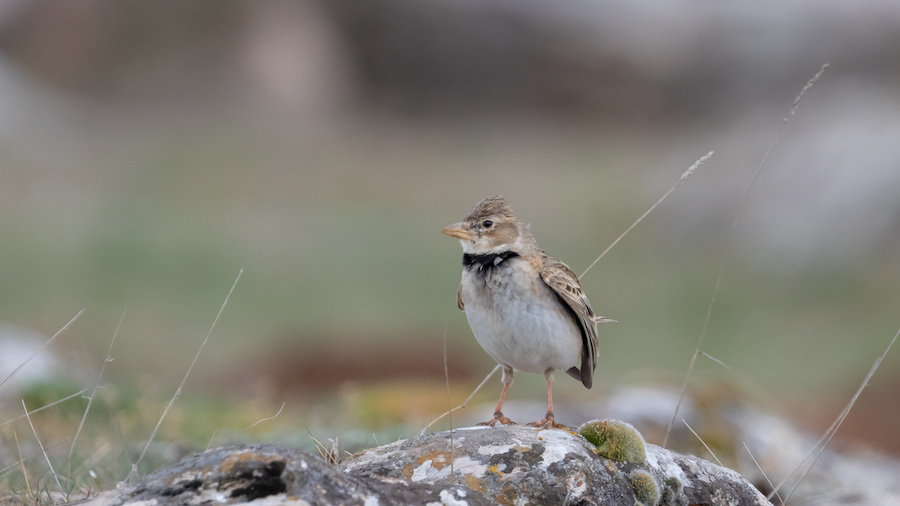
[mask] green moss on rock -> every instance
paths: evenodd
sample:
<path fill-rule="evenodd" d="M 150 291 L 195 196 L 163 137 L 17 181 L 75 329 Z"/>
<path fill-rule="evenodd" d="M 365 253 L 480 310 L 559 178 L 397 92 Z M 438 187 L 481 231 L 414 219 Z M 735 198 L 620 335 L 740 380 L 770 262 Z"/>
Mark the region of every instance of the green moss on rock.
<path fill-rule="evenodd" d="M 664 504 L 679 504 L 677 499 L 683 496 L 683 487 L 680 481 L 674 477 L 669 477 L 664 482 L 660 500 Z"/>
<path fill-rule="evenodd" d="M 587 422 L 578 428 L 578 432 L 596 447 L 599 454 L 609 459 L 619 462 L 642 463 L 646 460 L 645 444 L 641 435 L 634 427 L 627 423 L 611 419 L 605 420 L 595 420 Z"/>
<path fill-rule="evenodd" d="M 636 502 L 642 506 L 656 506 L 660 499 L 659 487 L 652 475 L 645 471 L 641 470 L 635 470 L 631 475 L 630 483 L 635 495 Z"/>

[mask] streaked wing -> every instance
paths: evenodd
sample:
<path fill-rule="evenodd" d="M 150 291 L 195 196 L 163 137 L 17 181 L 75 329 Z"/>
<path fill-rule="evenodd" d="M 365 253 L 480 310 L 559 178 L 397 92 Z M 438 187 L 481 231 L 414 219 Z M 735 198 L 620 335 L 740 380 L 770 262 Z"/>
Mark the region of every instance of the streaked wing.
<path fill-rule="evenodd" d="M 462 286 L 459 287 L 457 294 L 457 302 L 458 308 L 462 311 L 466 310 L 465 309 L 464 303 L 463 303 L 461 295 Z"/>
<path fill-rule="evenodd" d="M 589 301 L 580 285 L 577 277 L 571 269 L 563 262 L 542 252 L 544 259 L 544 265 L 540 275 L 543 280 L 567 305 L 579 325 L 583 339 L 582 358 L 580 373 L 580 378 L 585 387 L 590 388 L 598 357 L 598 340 L 594 314 Z"/>

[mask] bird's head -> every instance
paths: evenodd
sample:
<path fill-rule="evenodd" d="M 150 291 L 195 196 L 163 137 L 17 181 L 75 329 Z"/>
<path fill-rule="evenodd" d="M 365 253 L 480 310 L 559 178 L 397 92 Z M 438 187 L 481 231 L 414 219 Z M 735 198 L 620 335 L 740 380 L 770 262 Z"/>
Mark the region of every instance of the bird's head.
<path fill-rule="evenodd" d="M 506 200 L 500 196 L 493 196 L 480 201 L 463 221 L 446 227 L 441 231 L 446 235 L 460 239 L 464 253 L 478 255 L 500 253 L 507 251 L 513 251 L 520 254 L 525 253 L 527 248 L 536 248 L 533 238 L 527 226 L 519 222 Z"/>

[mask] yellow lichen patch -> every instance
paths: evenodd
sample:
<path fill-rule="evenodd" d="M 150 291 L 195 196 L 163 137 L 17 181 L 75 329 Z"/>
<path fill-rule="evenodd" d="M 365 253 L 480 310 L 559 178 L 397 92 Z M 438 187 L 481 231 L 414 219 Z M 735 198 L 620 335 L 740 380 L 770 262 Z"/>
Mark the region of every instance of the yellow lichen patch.
<path fill-rule="evenodd" d="M 470 474 L 468 474 L 465 478 L 466 485 L 471 489 L 481 493 L 485 491 L 484 485 L 481 480 Z"/>
<path fill-rule="evenodd" d="M 493 465 L 495 466 L 491 466 L 488 468 L 488 472 L 499 474 L 502 474 L 502 471 L 499 470 L 499 465 Z"/>
<path fill-rule="evenodd" d="M 219 467 L 220 472 L 226 473 L 230 473 L 234 467 L 236 465 L 254 461 L 268 463 L 283 458 L 279 455 L 269 456 L 262 455 L 254 452 L 246 452 L 244 453 L 234 454 L 223 460 Z"/>
<path fill-rule="evenodd" d="M 513 449 L 521 453 L 527 452 L 531 450 L 531 448 L 523 446 L 514 446 Z"/>
<path fill-rule="evenodd" d="M 431 460 L 431 465 L 434 469 L 439 470 L 449 466 L 452 457 L 450 453 L 446 451 L 439 451 L 435 450 L 435 451 L 424 454 L 417 460 L 417 464 L 420 466 Z"/>
<path fill-rule="evenodd" d="M 407 481 L 411 481 L 412 479 L 413 474 L 414 470 L 412 463 L 407 463 L 404 467 L 402 471 L 402 475 Z"/>
<path fill-rule="evenodd" d="M 514 487 L 504 487 L 501 489 L 499 494 L 492 499 L 498 504 L 507 505 L 511 505 L 515 504 L 518 497 L 518 490 Z"/>

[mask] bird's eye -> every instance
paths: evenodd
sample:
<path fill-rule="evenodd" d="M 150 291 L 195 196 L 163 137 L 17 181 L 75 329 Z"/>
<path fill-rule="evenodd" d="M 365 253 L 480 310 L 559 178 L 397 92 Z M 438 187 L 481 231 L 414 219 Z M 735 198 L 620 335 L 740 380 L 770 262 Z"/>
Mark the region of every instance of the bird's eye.
<path fill-rule="evenodd" d="M 482 226 L 485 228 L 490 228 L 493 224 L 494 223 L 490 220 L 485 220 L 484 222 L 483 220 Z"/>

